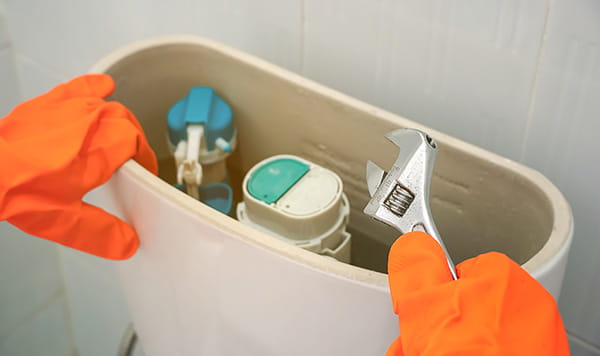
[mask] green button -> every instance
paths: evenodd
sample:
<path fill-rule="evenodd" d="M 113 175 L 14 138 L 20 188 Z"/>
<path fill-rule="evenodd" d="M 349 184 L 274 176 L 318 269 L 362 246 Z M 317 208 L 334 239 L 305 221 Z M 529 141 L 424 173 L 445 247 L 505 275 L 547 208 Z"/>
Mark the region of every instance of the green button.
<path fill-rule="evenodd" d="M 282 158 L 267 163 L 256 170 L 249 180 L 247 189 L 252 196 L 257 199 L 269 204 L 273 203 L 280 199 L 289 189 L 309 171 L 309 165 L 296 160 L 288 158 Z"/>

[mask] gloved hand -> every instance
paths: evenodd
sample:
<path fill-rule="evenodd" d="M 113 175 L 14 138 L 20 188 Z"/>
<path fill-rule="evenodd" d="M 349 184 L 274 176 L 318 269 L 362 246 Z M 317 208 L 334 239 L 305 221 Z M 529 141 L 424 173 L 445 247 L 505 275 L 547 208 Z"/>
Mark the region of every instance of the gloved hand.
<path fill-rule="evenodd" d="M 542 286 L 517 264 L 501 253 L 487 253 L 463 262 L 457 266 L 458 280 L 452 281 L 443 251 L 433 238 L 422 232 L 413 232 L 403 236 L 394 243 L 389 254 L 388 275 L 394 310 L 399 317 L 400 337 L 388 349 L 387 355 L 424 356 L 457 355 L 515 355 L 540 356 L 569 355 L 566 333 L 554 299 Z"/>
<path fill-rule="evenodd" d="M 131 157 L 156 175 L 158 170 L 156 158 L 147 141 L 139 124 L 133 114 L 121 104 L 103 100 L 114 91 L 114 82 L 108 75 L 96 74 L 81 76 L 56 87 L 47 93 L 19 105 L 8 115 L 0 120 L 0 220 L 6 220 L 27 233 L 99 256 L 111 259 L 126 259 L 135 253 L 138 245 L 137 235 L 131 227 L 116 217 L 99 208 L 80 201 L 84 194 L 107 181 L 116 169 Z"/>

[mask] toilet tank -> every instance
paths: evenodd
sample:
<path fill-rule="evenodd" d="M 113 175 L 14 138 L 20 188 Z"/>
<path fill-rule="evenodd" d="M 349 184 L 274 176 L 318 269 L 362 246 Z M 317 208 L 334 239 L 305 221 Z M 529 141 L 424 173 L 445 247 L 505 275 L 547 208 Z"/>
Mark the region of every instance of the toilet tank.
<path fill-rule="evenodd" d="M 383 138 L 384 134 L 396 128 L 411 127 L 428 132 L 440 146 L 432 181 L 430 206 L 437 226 L 455 263 L 487 251 L 501 251 L 519 263 L 558 299 L 573 231 L 571 208 L 556 187 L 539 173 L 520 164 L 325 87 L 249 55 L 202 38 L 187 36 L 169 36 L 133 43 L 111 53 L 96 64 L 91 71 L 108 73 L 116 80 L 116 90 L 110 99 L 121 101 L 135 113 L 160 161 L 160 175 L 156 177 L 131 160 L 122 166 L 106 184 L 89 195 L 88 200 L 125 219 L 137 230 L 142 244 L 136 256 L 118 265 L 131 314 L 146 355 L 381 355 L 400 333 L 392 309 L 386 277 L 387 251 L 399 233 L 361 213 L 369 198 L 364 176 L 365 164 L 369 158 L 385 168 L 392 165 L 398 150 Z M 169 108 L 195 86 L 210 86 L 231 105 L 238 134 L 238 147 L 227 163 L 236 203 L 242 199 L 241 186 L 245 173 L 258 162 L 276 154 L 293 154 L 328 168 L 341 177 L 350 205 L 349 231 L 352 235 L 352 256 L 350 264 L 329 259 L 288 244 L 210 208 L 174 188 L 175 172 L 166 137 L 166 116 Z"/>

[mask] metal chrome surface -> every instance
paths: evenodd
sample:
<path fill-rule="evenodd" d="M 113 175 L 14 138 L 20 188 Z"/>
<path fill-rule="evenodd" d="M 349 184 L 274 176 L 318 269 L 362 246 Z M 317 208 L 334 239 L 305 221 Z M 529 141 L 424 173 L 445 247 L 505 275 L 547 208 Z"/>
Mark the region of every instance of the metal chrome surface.
<path fill-rule="evenodd" d="M 433 139 L 423 132 L 415 129 L 398 129 L 388 133 L 384 136 L 399 148 L 400 152 L 391 170 L 387 172 L 372 162 L 368 160 L 366 179 L 371 199 L 365 208 L 364 213 L 399 230 L 402 234 L 413 231 L 423 231 L 429 234 L 440 244 L 446 255 L 452 275 L 456 280 L 455 268 L 434 223 L 429 206 L 429 194 L 431 177 L 437 153 L 437 145 Z"/>

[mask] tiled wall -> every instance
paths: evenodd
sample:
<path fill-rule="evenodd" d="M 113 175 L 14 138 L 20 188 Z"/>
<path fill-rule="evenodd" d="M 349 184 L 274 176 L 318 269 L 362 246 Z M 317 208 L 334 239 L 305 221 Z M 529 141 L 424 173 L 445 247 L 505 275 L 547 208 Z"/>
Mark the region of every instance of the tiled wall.
<path fill-rule="evenodd" d="M 5 222 L 0 222 L 0 355 L 21 356 L 39 355 L 60 356 L 71 356 L 75 354 L 64 283 L 60 267 L 57 248 L 53 244 L 27 235 Z M 14 57 L 14 52 L 8 34 L 4 12 L 0 5 L 0 118 L 6 115 L 21 99 Z"/>
<path fill-rule="evenodd" d="M 600 177 L 598 152 L 600 148 L 600 31 L 600 2 L 595 0 L 560 0 L 552 4 L 544 41 L 542 56 L 538 67 L 537 84 L 531 107 L 531 114 L 529 118 L 523 156 L 525 163 L 539 170 L 551 178 L 571 202 L 575 219 L 575 238 L 571 251 L 560 304 L 564 319 L 570 332 L 578 339 L 577 346 L 589 349 L 584 355 L 600 355 L 600 241 L 599 237 L 600 227 L 600 191 L 597 187 Z"/>
<path fill-rule="evenodd" d="M 14 105 L 19 102 L 20 96 L 18 81 L 15 70 L 14 53 L 13 49 L 11 45 L 3 7 L 0 1 L 0 76 L 2 84 L 0 87 L 0 117 L 5 116 Z"/>
<path fill-rule="evenodd" d="M 558 185 L 572 205 L 575 217 L 575 237 L 560 306 L 571 336 L 574 355 L 600 355 L 600 242 L 596 235 L 600 228 L 600 193 L 596 186 L 600 176 L 597 160 L 600 105 L 600 2 L 596 0 L 488 0 L 470 1 L 448 0 L 280 0 L 174 1 L 151 2 L 140 0 L 119 1 L 5 0 L 10 28 L 15 47 L 20 87 L 25 97 L 36 95 L 62 80 L 87 71 L 95 61 L 115 48 L 131 41 L 162 34 L 191 33 L 217 40 L 251 53 L 368 102 L 423 123 L 536 168 Z M 101 342 L 113 345 L 124 320 L 124 311 L 112 264 L 63 250 L 63 263 L 78 344 L 84 355 L 93 355 L 91 343 L 100 341 L 89 335 L 109 335 Z M 99 303 L 100 308 L 85 308 L 81 301 Z M 82 292 L 81 288 L 105 292 L 97 293 Z M 3 81 L 0 91 L 7 91 Z"/>
<path fill-rule="evenodd" d="M 68 308 L 64 285 L 60 271 L 56 247 L 47 242 L 25 235 L 4 221 L 0 225 L 0 294 L 0 355 L 21 356 L 39 355 L 68 356 L 74 355 L 74 349 L 71 326 L 69 321 Z"/>

